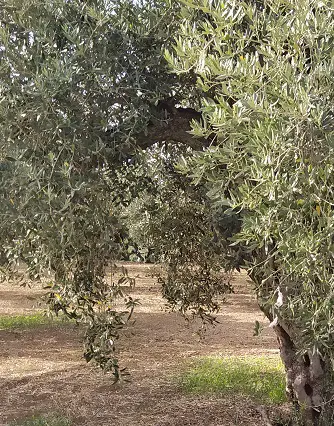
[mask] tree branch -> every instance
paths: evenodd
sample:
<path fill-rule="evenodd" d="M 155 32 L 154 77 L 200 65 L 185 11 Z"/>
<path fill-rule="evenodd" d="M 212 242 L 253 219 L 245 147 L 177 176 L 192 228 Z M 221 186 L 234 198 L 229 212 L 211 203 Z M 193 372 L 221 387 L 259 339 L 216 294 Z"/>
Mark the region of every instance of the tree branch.
<path fill-rule="evenodd" d="M 144 149 L 152 145 L 157 142 L 169 141 L 187 145 L 195 150 L 203 150 L 203 148 L 209 146 L 211 142 L 210 138 L 198 138 L 190 134 L 191 128 L 190 121 L 195 120 L 201 122 L 201 113 L 191 108 L 175 107 L 166 101 L 164 101 L 159 103 L 157 107 L 159 115 L 153 118 L 147 127 L 146 131 L 136 136 L 136 141 L 137 145 Z"/>

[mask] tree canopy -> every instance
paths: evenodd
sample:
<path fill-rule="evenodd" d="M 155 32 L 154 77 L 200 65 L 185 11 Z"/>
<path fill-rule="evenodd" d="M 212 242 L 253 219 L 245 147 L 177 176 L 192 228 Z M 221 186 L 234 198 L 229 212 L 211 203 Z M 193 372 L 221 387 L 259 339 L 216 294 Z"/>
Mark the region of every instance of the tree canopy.
<path fill-rule="evenodd" d="M 66 0 L 21 2 L 10 0 L 0 10 L 0 116 L 1 158 L 0 187 L 2 202 L 1 257 L 4 268 L 23 260 L 31 276 L 36 278 L 46 271 L 50 272 L 50 305 L 55 312 L 61 311 L 87 325 L 85 357 L 120 375 L 114 343 L 136 302 L 124 295 L 128 312 L 117 312 L 112 301 L 123 294 L 119 285 L 107 286 L 104 278 L 106 265 L 118 258 L 124 247 L 124 235 L 153 250 L 156 260 L 168 265 L 162 278 L 164 293 L 171 305 L 184 312 L 190 309 L 206 318 L 206 313 L 217 308 L 215 299 L 231 289 L 226 273 L 236 268 L 245 268 L 253 282 L 260 308 L 269 319 L 278 337 L 290 395 L 302 405 L 311 424 L 318 422 L 320 414 L 333 415 L 331 383 L 334 357 L 333 269 L 334 265 L 333 174 L 334 163 L 333 122 L 333 56 L 334 24 L 332 2 L 313 0 L 226 1 L 206 0 L 158 1 Z"/>

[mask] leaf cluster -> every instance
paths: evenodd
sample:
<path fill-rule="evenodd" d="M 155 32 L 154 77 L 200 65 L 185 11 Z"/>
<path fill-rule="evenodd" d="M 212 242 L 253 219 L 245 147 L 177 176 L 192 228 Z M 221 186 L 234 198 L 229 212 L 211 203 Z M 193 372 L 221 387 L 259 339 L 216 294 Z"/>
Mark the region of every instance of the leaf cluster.
<path fill-rule="evenodd" d="M 247 252 L 244 263 L 255 283 L 260 305 L 269 318 L 278 317 L 292 332 L 300 349 L 309 349 L 333 357 L 333 293 L 334 247 L 333 182 L 334 153 L 332 116 L 334 95 L 332 50 L 334 33 L 333 9 L 330 2 L 269 0 L 261 2 L 250 2 L 187 0 L 182 11 L 184 18 L 182 27 L 173 50 L 165 55 L 176 73 L 196 73 L 198 86 L 207 94 L 202 101 L 203 125 L 193 125 L 193 133 L 197 135 L 215 134 L 215 145 L 186 162 L 186 169 L 196 181 L 206 185 L 210 197 L 215 206 L 226 205 L 242 215 L 242 228 L 230 238 L 231 243 Z M 278 307 L 276 303 L 278 286 L 283 298 L 283 304 Z M 199 10 L 204 19 L 198 20 Z"/>

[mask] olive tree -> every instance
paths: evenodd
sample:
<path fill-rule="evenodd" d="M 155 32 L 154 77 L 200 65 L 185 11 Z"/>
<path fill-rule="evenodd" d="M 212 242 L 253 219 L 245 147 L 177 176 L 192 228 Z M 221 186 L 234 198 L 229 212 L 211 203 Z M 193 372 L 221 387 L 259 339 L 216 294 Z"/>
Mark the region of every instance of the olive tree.
<path fill-rule="evenodd" d="M 57 314 L 61 312 L 86 326 L 84 357 L 89 361 L 93 358 L 105 371 L 112 371 L 117 379 L 120 375 L 115 343 L 136 302 L 123 293 L 119 284 L 130 278 L 126 276 L 109 284 L 105 277 L 106 267 L 123 254 L 126 230 L 120 216 L 122 209 L 149 184 L 138 164 L 140 157 L 137 152 L 159 141 L 169 140 L 199 149 L 207 141 L 190 135 L 190 120 L 200 117 L 200 112 L 185 106 L 176 108 L 173 96 L 198 104 L 199 95 L 192 76 L 181 78 L 171 72 L 164 56 L 164 49 L 170 46 L 179 21 L 177 17 L 180 7 L 177 2 L 158 0 L 90 0 L 22 1 L 10 0 L 0 4 L 0 133 L 1 256 L 2 270 L 7 276 L 17 270 L 17 263 L 24 262 L 29 277 L 35 279 L 47 275 L 49 292 L 48 305 Z M 119 313 L 115 308 L 115 297 L 124 297 L 127 310 Z"/>
<path fill-rule="evenodd" d="M 152 176 L 148 180 L 144 165 L 149 158 L 139 152 L 154 144 L 166 142 L 186 147 L 187 154 L 172 159 L 180 164 L 167 185 L 163 185 L 153 198 L 160 203 L 149 224 L 164 237 L 162 251 L 170 266 L 165 283 L 165 293 L 170 302 L 191 308 L 196 307 L 196 296 L 209 295 L 198 304 L 214 308 L 213 297 L 230 290 L 228 285 L 212 281 L 220 263 L 222 269 L 245 268 L 253 281 L 259 304 L 276 333 L 287 374 L 287 385 L 290 395 L 303 410 L 305 422 L 314 424 L 333 415 L 333 124 L 333 12 L 330 2 L 310 0 L 286 2 L 282 0 L 245 1 L 191 0 L 176 1 L 86 0 L 25 1 L 7 0 L 0 9 L 0 119 L 1 151 L 0 176 L 2 265 L 25 261 L 33 278 L 50 271 L 50 307 L 86 324 L 85 357 L 97 360 L 102 367 L 119 375 L 114 343 L 136 302 L 127 297 L 128 312 L 116 312 L 113 298 L 122 293 L 117 283 L 108 286 L 104 277 L 107 264 L 121 253 L 125 217 L 135 199 L 152 201 Z M 179 220 L 177 247 L 170 243 L 176 213 L 185 221 Z M 186 246 L 188 236 L 196 250 L 197 256 L 179 255 Z M 203 276 L 197 274 L 194 288 L 188 278 L 191 271 L 200 272 Z M 180 197 L 170 197 L 174 190 Z"/>
<path fill-rule="evenodd" d="M 231 245 L 243 247 L 246 252 L 242 263 L 253 281 L 260 308 L 270 320 L 278 339 L 281 355 L 287 374 L 287 388 L 291 397 L 303 408 L 305 423 L 316 424 L 321 417 L 326 424 L 333 424 L 334 312 L 333 308 L 334 228 L 334 154 L 333 99 L 334 95 L 333 70 L 334 12 L 331 3 L 320 1 L 290 1 L 272 0 L 257 2 L 187 0 L 182 10 L 183 22 L 173 50 L 166 53 L 175 72 L 181 75 L 191 73 L 196 75 L 198 87 L 205 93 L 201 104 L 202 124 L 193 123 L 193 134 L 202 137 L 213 137 L 214 142 L 205 152 L 196 154 L 185 165 L 185 171 L 206 186 L 213 205 L 225 205 L 242 216 L 242 229 L 230 238 Z"/>
<path fill-rule="evenodd" d="M 162 111 L 156 107 L 159 99 L 171 97 L 172 88 L 177 89 L 174 75 L 168 74 L 163 52 L 172 29 L 174 9 L 168 2 L 156 1 L 135 2 L 129 1 L 74 1 L 60 0 L 43 2 L 34 0 L 24 1 L 10 0 L 0 4 L 0 54 L 1 216 L 1 260 L 11 266 L 20 261 L 25 263 L 30 276 L 34 279 L 47 272 L 50 278 L 49 304 L 55 313 L 61 312 L 86 325 L 85 356 L 87 360 L 94 359 L 105 369 L 113 371 L 117 378 L 119 373 L 115 349 L 115 342 L 134 305 L 134 301 L 126 296 L 127 312 L 117 312 L 114 307 L 114 297 L 122 295 L 116 281 L 110 287 L 105 280 L 105 266 L 116 258 L 122 249 L 122 225 L 118 219 L 118 207 L 127 203 L 133 192 L 137 192 L 142 182 L 135 179 L 131 165 L 134 155 L 135 134 L 142 134 L 141 145 L 147 143 L 144 133 L 155 132 L 154 126 L 147 131 L 149 122 L 160 124 Z M 178 91 L 185 89 L 178 82 Z"/>

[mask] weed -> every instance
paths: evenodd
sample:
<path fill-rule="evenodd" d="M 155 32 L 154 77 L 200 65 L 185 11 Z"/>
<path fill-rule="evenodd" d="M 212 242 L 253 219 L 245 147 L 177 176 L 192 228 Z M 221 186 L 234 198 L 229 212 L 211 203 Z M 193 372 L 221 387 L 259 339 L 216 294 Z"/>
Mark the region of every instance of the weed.
<path fill-rule="evenodd" d="M 279 357 L 249 356 L 240 357 L 233 356 L 229 357 L 210 357 L 200 358 L 196 361 L 182 374 L 181 381 L 182 388 L 186 391 L 199 394 L 204 393 L 212 393 L 225 394 L 230 393 L 250 396 L 257 401 L 268 403 L 281 403 L 286 401 L 285 388 L 285 380 L 284 369 Z"/>
<path fill-rule="evenodd" d="M 50 415 L 48 415 L 34 416 L 30 418 L 12 423 L 8 426 L 70 426 L 73 424 L 72 423 L 68 418 L 54 414 Z"/>
<path fill-rule="evenodd" d="M 19 329 L 17 328 L 23 329 L 41 326 L 44 325 L 51 324 L 56 322 L 58 324 L 66 321 L 64 318 L 60 317 L 51 318 L 47 316 L 40 312 L 32 314 L 26 314 L 11 316 L 0 316 L 0 329 L 6 329 L 4 330 L 13 329 Z"/>

